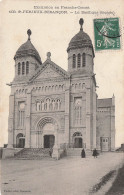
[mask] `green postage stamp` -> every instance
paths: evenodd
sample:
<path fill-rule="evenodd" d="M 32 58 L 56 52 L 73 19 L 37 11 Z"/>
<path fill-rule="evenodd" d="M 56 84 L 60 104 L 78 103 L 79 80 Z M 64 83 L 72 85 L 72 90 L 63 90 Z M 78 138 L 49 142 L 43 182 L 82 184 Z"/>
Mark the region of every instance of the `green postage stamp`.
<path fill-rule="evenodd" d="M 119 22 L 119 18 L 107 18 L 103 19 L 94 19 L 94 26 L 95 42 L 95 47 L 96 51 L 100 50 L 115 49 L 120 49 L 120 35 Z"/>

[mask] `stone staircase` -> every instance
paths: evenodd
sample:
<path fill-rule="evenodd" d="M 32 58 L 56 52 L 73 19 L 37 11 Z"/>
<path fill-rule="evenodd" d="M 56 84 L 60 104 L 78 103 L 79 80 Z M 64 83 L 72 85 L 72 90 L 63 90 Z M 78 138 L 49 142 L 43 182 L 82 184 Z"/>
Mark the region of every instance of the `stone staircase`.
<path fill-rule="evenodd" d="M 81 157 L 81 154 L 82 148 L 68 148 L 67 151 L 67 157 Z M 91 156 L 92 156 L 92 151 L 88 150 L 86 150 L 85 149 L 86 157 Z"/>
<path fill-rule="evenodd" d="M 16 154 L 15 154 L 13 158 L 19 160 L 19 159 L 26 160 L 38 160 L 46 158 L 51 159 L 49 152 L 49 148 L 25 148 L 23 149 Z"/>

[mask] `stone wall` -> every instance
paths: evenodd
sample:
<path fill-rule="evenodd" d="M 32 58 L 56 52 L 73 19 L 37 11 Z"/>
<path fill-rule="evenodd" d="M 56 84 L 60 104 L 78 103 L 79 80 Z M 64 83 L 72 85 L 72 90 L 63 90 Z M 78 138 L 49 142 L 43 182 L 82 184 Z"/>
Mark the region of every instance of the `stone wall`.
<path fill-rule="evenodd" d="M 75 70 L 82 70 L 92 72 L 93 70 L 93 58 L 92 49 L 88 48 L 83 48 L 79 49 L 81 48 L 78 49 L 70 50 L 68 54 L 68 71 L 71 72 L 75 72 Z M 75 68 L 72 67 L 73 61 L 73 54 L 75 54 L 76 56 L 76 67 L 77 67 L 77 55 L 79 54 L 81 54 L 81 67 L 79 68 Z M 86 64 L 83 68 L 82 65 L 82 54 L 85 53 L 86 55 Z"/>
<path fill-rule="evenodd" d="M 96 141 L 97 147 L 98 149 L 102 149 L 102 144 L 103 146 L 104 144 L 103 148 L 103 152 L 105 150 L 105 151 L 107 150 L 107 146 L 108 144 L 108 149 L 109 151 L 113 151 L 115 146 L 115 122 L 114 109 L 113 111 L 114 107 L 115 106 L 109 105 L 111 106 L 98 107 L 97 110 L 97 124 L 96 135 L 97 143 Z M 104 143 L 103 144 L 102 141 L 103 140 Z M 104 147 L 105 145 L 105 148 L 104 150 Z M 107 143 L 104 142 L 109 142 Z"/>

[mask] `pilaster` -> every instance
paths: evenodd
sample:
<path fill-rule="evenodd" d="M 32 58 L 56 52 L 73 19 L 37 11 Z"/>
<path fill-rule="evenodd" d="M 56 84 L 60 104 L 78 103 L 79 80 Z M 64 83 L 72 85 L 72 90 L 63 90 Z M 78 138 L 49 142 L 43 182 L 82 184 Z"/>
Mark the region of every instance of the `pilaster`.
<path fill-rule="evenodd" d="M 31 92 L 28 92 L 27 95 L 26 112 L 26 129 L 25 144 L 25 148 L 30 148 L 31 144 L 30 142 L 31 140 L 30 135 L 31 137 L 30 133 L 30 129 L 31 117 L 31 113 L 30 115 L 31 111 Z"/>
<path fill-rule="evenodd" d="M 94 90 L 93 95 L 93 148 L 96 148 L 96 93 Z"/>
<path fill-rule="evenodd" d="M 8 126 L 8 148 L 13 148 L 14 140 L 14 110 L 15 102 L 15 98 L 14 94 L 13 94 L 9 96 L 9 111 Z"/>
<path fill-rule="evenodd" d="M 111 108 L 111 130 L 110 128 L 111 134 L 111 151 L 114 151 L 115 149 L 115 107 L 114 104 Z"/>
<path fill-rule="evenodd" d="M 55 143 L 53 149 L 52 158 L 54 158 L 58 160 L 60 157 L 59 151 L 58 138 L 58 126 L 56 123 L 55 128 L 55 135 L 54 133 L 55 137 Z"/>
<path fill-rule="evenodd" d="M 70 89 L 69 91 L 70 87 L 70 81 L 71 80 L 67 81 L 66 85 L 65 94 L 65 143 L 70 143 L 70 142 L 69 135 L 70 137 L 69 128 L 69 109 L 70 103 L 69 105 L 70 99 Z"/>
<path fill-rule="evenodd" d="M 88 88 L 86 92 L 86 149 L 89 149 L 90 151 L 91 147 L 91 99 L 90 88 Z"/>

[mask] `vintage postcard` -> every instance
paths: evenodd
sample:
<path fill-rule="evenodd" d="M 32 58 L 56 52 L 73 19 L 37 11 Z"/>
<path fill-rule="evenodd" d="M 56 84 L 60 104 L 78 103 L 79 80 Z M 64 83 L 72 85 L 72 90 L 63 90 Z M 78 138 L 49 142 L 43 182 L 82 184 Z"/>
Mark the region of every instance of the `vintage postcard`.
<path fill-rule="evenodd" d="M 0 140 L 1 176 L 1 195 L 95 195 L 123 195 L 124 193 L 124 154 L 124 92 L 124 48 L 123 44 L 124 40 L 124 17 L 123 8 L 124 4 L 123 0 L 96 0 L 92 1 L 66 0 L 57 1 L 33 0 L 4 0 L 0 2 L 0 41 L 1 45 L 0 50 L 0 108 L 1 124 L 0 128 L 1 136 Z"/>

